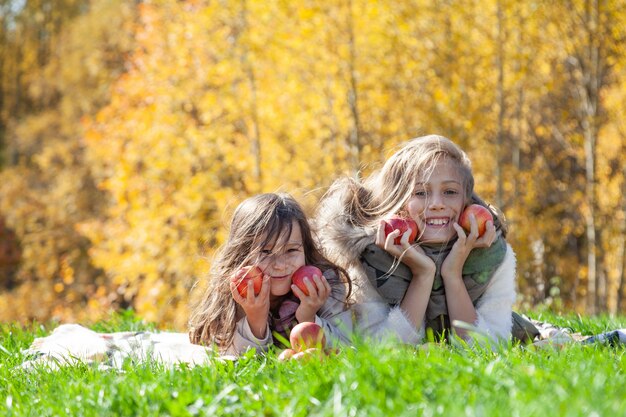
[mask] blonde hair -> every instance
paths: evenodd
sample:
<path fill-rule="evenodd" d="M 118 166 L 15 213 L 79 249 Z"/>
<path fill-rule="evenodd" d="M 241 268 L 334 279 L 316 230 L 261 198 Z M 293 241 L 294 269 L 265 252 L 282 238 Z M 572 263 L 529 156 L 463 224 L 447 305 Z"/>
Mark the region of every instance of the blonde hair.
<path fill-rule="evenodd" d="M 348 188 L 348 193 L 343 193 L 344 199 L 343 203 L 352 223 L 358 226 L 369 227 L 374 227 L 380 219 L 393 213 L 397 213 L 402 210 L 413 193 L 417 181 L 426 181 L 440 161 L 451 162 L 456 167 L 461 178 L 464 190 L 465 204 L 476 203 L 489 208 L 494 213 L 494 224 L 504 232 L 504 224 L 500 221 L 501 215 L 498 210 L 487 204 L 474 193 L 474 179 L 470 160 L 465 152 L 449 139 L 438 135 L 429 135 L 415 138 L 407 142 L 387 160 L 379 171 L 373 173 L 362 182 L 352 178 L 346 178 L 338 181 L 331 188 L 329 194 Z"/>
<path fill-rule="evenodd" d="M 237 321 L 243 316 L 243 311 L 234 300 L 230 291 L 230 277 L 242 266 L 254 264 L 258 253 L 269 245 L 275 245 L 281 236 L 290 236 L 294 221 L 301 227 L 305 264 L 318 266 L 323 272 L 329 269 L 337 270 L 336 280 L 329 280 L 335 294 L 339 286 L 348 285 L 347 298 L 351 289 L 351 282 L 345 271 L 328 261 L 320 252 L 314 239 L 307 217 L 298 202 L 289 195 L 282 193 L 267 193 L 254 196 L 243 201 L 236 209 L 232 217 L 228 239 L 218 251 L 209 274 L 209 285 L 199 304 L 194 309 L 189 322 L 190 328 L 189 334 L 191 342 L 197 344 L 209 344 L 214 343 L 221 349 L 228 347 L 232 342 Z"/>

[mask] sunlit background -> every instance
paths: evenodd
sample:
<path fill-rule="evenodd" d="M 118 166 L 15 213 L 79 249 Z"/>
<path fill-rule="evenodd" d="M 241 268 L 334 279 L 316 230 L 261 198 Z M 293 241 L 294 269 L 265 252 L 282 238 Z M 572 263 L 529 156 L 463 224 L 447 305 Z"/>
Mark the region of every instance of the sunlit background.
<path fill-rule="evenodd" d="M 518 254 L 519 309 L 547 307 L 584 313 L 623 312 L 626 220 L 626 3 L 621 0 L 473 0 L 443 1 L 288 0 L 186 1 L 54 0 L 0 1 L 0 320 L 26 322 L 30 320 L 92 321 L 121 308 L 133 308 L 139 316 L 168 328 L 185 329 L 193 286 L 201 288 L 215 248 L 224 241 L 233 206 L 253 193 L 281 190 L 293 193 L 311 212 L 328 185 L 341 175 L 372 172 L 399 143 L 420 134 L 441 133 L 461 145 L 473 159 L 478 193 L 503 210 L 510 224 L 509 240 Z"/>

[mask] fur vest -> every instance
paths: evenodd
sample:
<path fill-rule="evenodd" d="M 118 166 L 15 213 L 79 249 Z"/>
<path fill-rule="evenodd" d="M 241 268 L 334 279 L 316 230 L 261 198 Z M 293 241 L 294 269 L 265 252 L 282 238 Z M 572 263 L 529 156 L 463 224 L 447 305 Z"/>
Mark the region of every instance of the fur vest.
<path fill-rule="evenodd" d="M 368 264 L 364 263 L 362 255 L 375 241 L 376 228 L 366 228 L 352 224 L 349 216 L 344 211 L 345 196 L 338 190 L 324 199 L 321 203 L 314 221 L 314 226 L 324 254 L 333 262 L 347 271 L 353 282 L 353 294 L 352 299 L 356 322 L 355 329 L 370 338 L 395 337 L 406 343 L 418 343 L 424 336 L 424 326 L 417 330 L 394 301 L 390 303 L 378 290 L 368 274 Z M 504 242 L 506 254 L 501 264 L 495 271 L 491 279 L 481 290 L 480 295 L 474 302 L 477 311 L 478 321 L 472 325 L 495 339 L 510 337 L 512 323 L 511 316 L 512 305 L 515 300 L 515 258 L 512 248 Z"/>

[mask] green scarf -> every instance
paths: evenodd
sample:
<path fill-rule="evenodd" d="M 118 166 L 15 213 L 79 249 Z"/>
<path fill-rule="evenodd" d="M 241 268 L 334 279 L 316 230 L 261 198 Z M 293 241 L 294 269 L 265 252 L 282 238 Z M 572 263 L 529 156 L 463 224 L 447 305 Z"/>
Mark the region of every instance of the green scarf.
<path fill-rule="evenodd" d="M 483 284 L 489 281 L 492 275 L 502 262 L 506 253 L 506 242 L 500 235 L 491 246 L 486 248 L 476 248 L 471 251 L 463 266 L 462 271 L 462 277 L 471 276 L 474 281 Z M 436 291 L 443 287 L 443 281 L 441 275 L 441 268 L 443 263 L 450 252 L 455 242 L 454 240 L 446 245 L 437 247 L 425 245 L 421 246 L 424 251 L 436 264 L 436 272 L 433 284 L 433 291 Z"/>
<path fill-rule="evenodd" d="M 361 259 L 369 280 L 383 298 L 391 305 L 399 305 L 413 276 L 408 267 L 384 250 L 373 244 L 369 244 L 362 254 Z M 474 306 L 485 291 L 494 273 L 502 263 L 506 254 L 507 246 L 506 242 L 499 232 L 497 240 L 488 248 L 476 248 L 471 251 L 463 267 L 462 275 L 466 287 Z M 432 290 L 426 313 L 426 319 L 429 324 L 434 321 L 444 322 L 447 317 L 447 306 L 445 296 L 445 289 L 441 275 L 441 267 L 456 240 L 454 240 L 443 246 L 434 247 L 425 245 L 421 246 L 426 254 L 435 262 L 436 272 Z M 437 331 L 449 327 L 449 323 L 442 326 L 433 324 Z"/>

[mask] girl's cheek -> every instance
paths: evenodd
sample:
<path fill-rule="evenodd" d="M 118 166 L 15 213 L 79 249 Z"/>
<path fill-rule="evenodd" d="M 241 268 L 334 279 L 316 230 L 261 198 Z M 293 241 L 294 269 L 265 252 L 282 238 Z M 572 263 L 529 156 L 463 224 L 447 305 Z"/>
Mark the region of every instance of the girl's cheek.
<path fill-rule="evenodd" d="M 304 255 L 303 254 L 297 258 L 292 266 L 296 269 L 306 264 L 306 260 Z"/>
<path fill-rule="evenodd" d="M 423 212 L 423 207 L 421 207 L 419 203 L 414 201 L 410 201 L 407 205 L 405 209 L 406 211 L 409 215 L 411 217 L 415 220 L 417 220 Z"/>
<path fill-rule="evenodd" d="M 259 262 L 257 266 L 263 271 L 266 272 L 267 269 L 268 271 L 269 262 L 265 261 L 263 262 Z"/>

